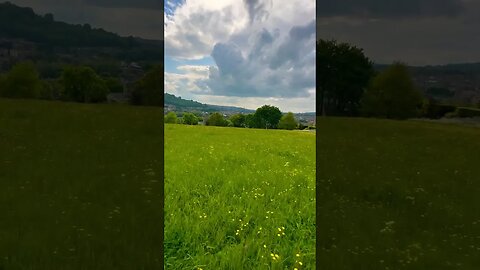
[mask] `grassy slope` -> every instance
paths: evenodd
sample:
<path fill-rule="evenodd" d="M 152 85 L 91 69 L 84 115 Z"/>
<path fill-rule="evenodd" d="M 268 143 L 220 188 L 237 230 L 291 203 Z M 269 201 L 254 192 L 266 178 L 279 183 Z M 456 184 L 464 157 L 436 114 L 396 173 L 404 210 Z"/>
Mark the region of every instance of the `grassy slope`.
<path fill-rule="evenodd" d="M 0 268 L 12 269 L 158 269 L 159 242 L 161 166 L 161 110 L 153 108 L 0 100 Z M 324 269 L 475 269 L 480 263 L 478 258 L 480 233 L 480 165 L 480 129 L 441 124 L 337 118 L 318 120 L 319 149 L 318 156 L 320 234 L 318 240 L 323 248 L 317 252 Z M 302 261 L 311 267 L 313 263 L 313 204 L 311 184 L 314 176 L 312 165 L 314 143 L 308 135 L 292 132 L 175 126 L 166 129 L 166 195 L 167 221 L 165 246 L 167 263 L 179 266 L 210 265 L 224 267 L 228 265 L 261 266 L 272 262 L 268 252 L 279 253 L 284 265 L 292 265 L 294 253 L 303 248 Z M 273 232 L 282 225 L 287 235 L 279 238 Z M 263 242 L 268 246 L 266 251 L 261 250 Z M 267 211 L 274 211 L 266 221 Z M 236 236 L 241 223 L 244 229 Z M 292 176 L 292 168 L 299 170 Z"/>
<path fill-rule="evenodd" d="M 317 161 L 319 165 L 318 177 L 320 228 L 319 241 L 322 247 L 318 252 L 321 266 L 326 269 L 477 269 L 480 264 L 480 176 L 480 129 L 443 124 L 356 119 L 318 119 L 317 125 L 319 136 Z"/>
<path fill-rule="evenodd" d="M 158 108 L 142 108 L 123 106 L 70 104 L 66 103 L 13 100 L 0 99 L 0 269 L 54 269 L 160 269 L 160 228 L 162 198 L 159 191 L 162 185 L 161 170 L 163 141 L 161 137 L 161 122 L 163 111 Z"/>
<path fill-rule="evenodd" d="M 300 269 L 315 269 L 315 134 L 296 131 L 260 130 L 196 126 L 166 125 L 165 138 L 165 249 L 166 269 L 285 269 L 291 269 L 295 266 Z M 279 260 L 272 259 L 271 253 L 279 255 Z M 299 262 L 303 263 L 303 267 L 299 267 Z"/>

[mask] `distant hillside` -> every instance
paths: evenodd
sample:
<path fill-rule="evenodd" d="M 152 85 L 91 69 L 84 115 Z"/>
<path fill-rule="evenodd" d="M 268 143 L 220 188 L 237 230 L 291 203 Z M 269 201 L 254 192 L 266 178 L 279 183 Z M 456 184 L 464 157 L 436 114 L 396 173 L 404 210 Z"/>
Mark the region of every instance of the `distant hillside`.
<path fill-rule="evenodd" d="M 247 114 L 256 112 L 252 110 L 239 107 L 204 104 L 196 101 L 184 99 L 171 94 L 165 93 L 164 96 L 164 105 L 166 111 L 185 112 L 220 112 L 228 115 L 236 113 L 242 113 Z M 308 122 L 314 121 L 315 117 L 315 112 L 308 112 L 306 113 L 294 113 L 297 119 Z"/>
<path fill-rule="evenodd" d="M 118 68 L 121 62 L 137 62 L 143 66 L 163 63 L 163 41 L 149 40 L 131 36 L 123 37 L 100 28 L 92 28 L 89 24 L 77 25 L 56 21 L 53 14 L 37 15 L 33 9 L 28 7 L 20 7 L 7 2 L 0 4 L 0 71 L 8 70 L 15 62 L 26 60 L 40 62 L 44 65 L 63 64 L 111 65 L 113 61 Z"/>
<path fill-rule="evenodd" d="M 171 110 L 179 112 L 191 111 L 202 112 L 212 112 L 235 113 L 251 113 L 255 111 L 243 108 L 230 106 L 225 106 L 206 104 L 191 100 L 187 100 L 176 96 L 171 94 L 165 93 L 164 98 L 164 102 L 166 110 Z"/>
<path fill-rule="evenodd" d="M 200 103 L 196 101 L 183 99 L 174 95 L 166 93 L 164 95 L 164 104 L 167 105 L 174 106 L 178 108 L 206 108 L 208 105 Z"/>
<path fill-rule="evenodd" d="M 93 28 L 88 24 L 80 25 L 74 25 L 63 22 L 55 21 L 53 14 L 37 15 L 32 8 L 26 7 L 20 7 L 8 2 L 0 3 L 0 36 L 6 38 L 18 38 L 47 45 L 66 47 L 114 47 L 129 48 L 147 44 L 140 39 L 132 37 L 122 37 L 114 33 L 108 32 L 101 28 L 97 29 Z"/>
<path fill-rule="evenodd" d="M 443 102 L 464 105 L 470 105 L 480 103 L 480 63 L 462 63 L 460 64 L 454 64 L 430 66 L 410 66 L 409 68 L 415 83 L 427 97 L 436 99 Z M 388 67 L 389 65 L 379 64 L 374 66 L 377 71 L 381 71 Z"/>

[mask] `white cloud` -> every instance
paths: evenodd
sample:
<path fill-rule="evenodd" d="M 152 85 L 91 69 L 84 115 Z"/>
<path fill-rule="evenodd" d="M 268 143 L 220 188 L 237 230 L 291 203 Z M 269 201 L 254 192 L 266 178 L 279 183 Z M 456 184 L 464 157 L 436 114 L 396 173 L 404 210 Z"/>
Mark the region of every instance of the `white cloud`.
<path fill-rule="evenodd" d="M 255 0 L 243 0 L 209 1 L 191 0 L 176 9 L 172 16 L 167 15 L 165 23 L 165 54 L 175 59 L 198 59 L 211 56 L 217 65 L 211 67 L 187 66 L 177 67 L 182 75 L 176 75 L 175 84 L 166 85 L 166 90 L 196 96 L 206 103 L 217 101 L 221 104 L 241 105 L 248 108 L 250 104 L 260 105 L 268 101 L 287 107 L 308 108 L 314 110 L 315 102 L 310 91 L 315 88 L 315 1 L 294 0 L 289 1 Z M 175 75 L 166 75 L 172 79 Z"/>
<path fill-rule="evenodd" d="M 209 66 L 190 65 L 185 65 L 177 67 L 177 70 L 183 71 L 187 73 L 192 73 L 197 74 L 208 75 L 209 70 Z"/>
<path fill-rule="evenodd" d="M 310 96 L 302 98 L 276 98 L 270 97 L 266 98 L 250 97 L 238 97 L 222 96 L 200 95 L 196 95 L 192 98 L 203 103 L 231 106 L 241 107 L 254 110 L 264 105 L 270 105 L 277 106 L 283 112 L 311 112 L 315 111 L 315 89 L 311 89 Z"/>
<path fill-rule="evenodd" d="M 175 73 L 165 72 L 164 77 L 164 84 L 165 86 L 164 91 L 179 96 L 190 98 L 194 98 L 194 93 L 199 93 L 203 90 L 197 85 L 197 81 L 205 80 L 208 76 L 208 66 L 200 66 L 186 65 L 184 66 L 180 66 L 176 68 L 185 72 L 183 74 Z"/>
<path fill-rule="evenodd" d="M 247 25 L 248 20 L 246 11 L 243 7 L 243 2 L 233 0 L 215 1 L 191 0 L 176 8 L 174 15 L 170 16 L 165 16 L 165 50 L 170 56 L 185 59 L 199 59 L 209 55 L 215 43 L 223 40 L 227 40 L 229 36 L 243 28 Z"/>

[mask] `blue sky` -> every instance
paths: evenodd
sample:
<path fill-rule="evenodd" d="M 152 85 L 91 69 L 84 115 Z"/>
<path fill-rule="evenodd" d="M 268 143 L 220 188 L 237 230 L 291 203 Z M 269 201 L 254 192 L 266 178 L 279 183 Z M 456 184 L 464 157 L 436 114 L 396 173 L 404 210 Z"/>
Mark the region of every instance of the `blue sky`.
<path fill-rule="evenodd" d="M 170 56 L 166 55 L 165 56 L 164 60 L 165 68 L 165 72 L 181 73 L 185 73 L 184 71 L 176 69 L 178 68 L 176 67 L 187 65 L 201 65 L 201 66 L 205 65 L 210 66 L 215 64 L 214 60 L 209 56 L 203 57 L 205 58 L 191 60 L 185 59 L 176 59 Z"/>
<path fill-rule="evenodd" d="M 261 0 L 232 0 L 214 1 L 192 0 L 183 1 L 165 0 L 165 92 L 206 103 L 212 104 L 238 106 L 251 109 L 267 104 L 277 106 L 283 111 L 302 112 L 315 111 L 315 5 L 314 1 L 295 0 L 285 1 Z"/>
<path fill-rule="evenodd" d="M 165 0 L 164 3 L 164 9 L 165 13 L 169 15 L 173 15 L 174 12 L 177 7 L 185 3 L 185 1 L 179 0 Z"/>

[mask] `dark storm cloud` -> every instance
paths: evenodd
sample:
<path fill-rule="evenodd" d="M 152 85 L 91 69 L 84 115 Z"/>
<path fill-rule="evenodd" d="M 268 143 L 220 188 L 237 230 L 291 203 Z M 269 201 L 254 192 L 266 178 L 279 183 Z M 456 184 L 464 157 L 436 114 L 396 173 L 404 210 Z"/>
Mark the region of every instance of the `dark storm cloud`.
<path fill-rule="evenodd" d="M 375 18 L 396 17 L 441 16 L 454 16 L 459 14 L 465 10 L 465 1 L 459 0 L 317 0 L 317 13 L 320 17 L 343 16 L 368 17 Z"/>
<path fill-rule="evenodd" d="M 271 0 L 244 0 L 244 2 L 249 14 L 250 22 L 252 22 L 258 19 L 258 20 L 262 20 L 266 18 L 269 14 L 268 10 L 271 6 L 272 3 Z"/>
<path fill-rule="evenodd" d="M 276 69 L 284 64 L 288 62 L 296 62 L 300 56 L 304 53 L 300 48 L 301 45 L 299 44 L 315 35 L 316 30 L 316 26 L 315 21 L 311 21 L 308 25 L 302 26 L 296 26 L 291 29 L 289 33 L 289 38 L 285 42 L 281 44 L 276 53 L 274 58 L 273 56 L 270 63 L 270 69 Z"/>
<path fill-rule="evenodd" d="M 353 44 L 364 49 L 366 55 L 376 62 L 387 64 L 397 60 L 413 65 L 432 65 L 453 63 L 480 62 L 480 20 L 478 14 L 480 14 L 480 1 L 474 0 L 469 1 L 465 0 L 456 3 L 462 7 L 454 12 L 439 12 L 440 7 L 424 12 L 422 16 L 412 16 L 412 14 L 420 14 L 410 12 L 410 17 L 401 18 L 397 17 L 378 17 L 358 16 L 354 11 L 352 15 L 334 16 L 325 16 L 317 19 L 317 39 L 332 39 Z M 447 16 L 454 13 L 456 16 Z M 433 10 L 436 10 L 435 17 Z"/>
<path fill-rule="evenodd" d="M 159 0 L 84 0 L 85 3 L 89 5 L 108 8 L 129 8 L 152 9 L 157 9 L 161 10 L 163 9 L 163 5 L 161 1 Z"/>

